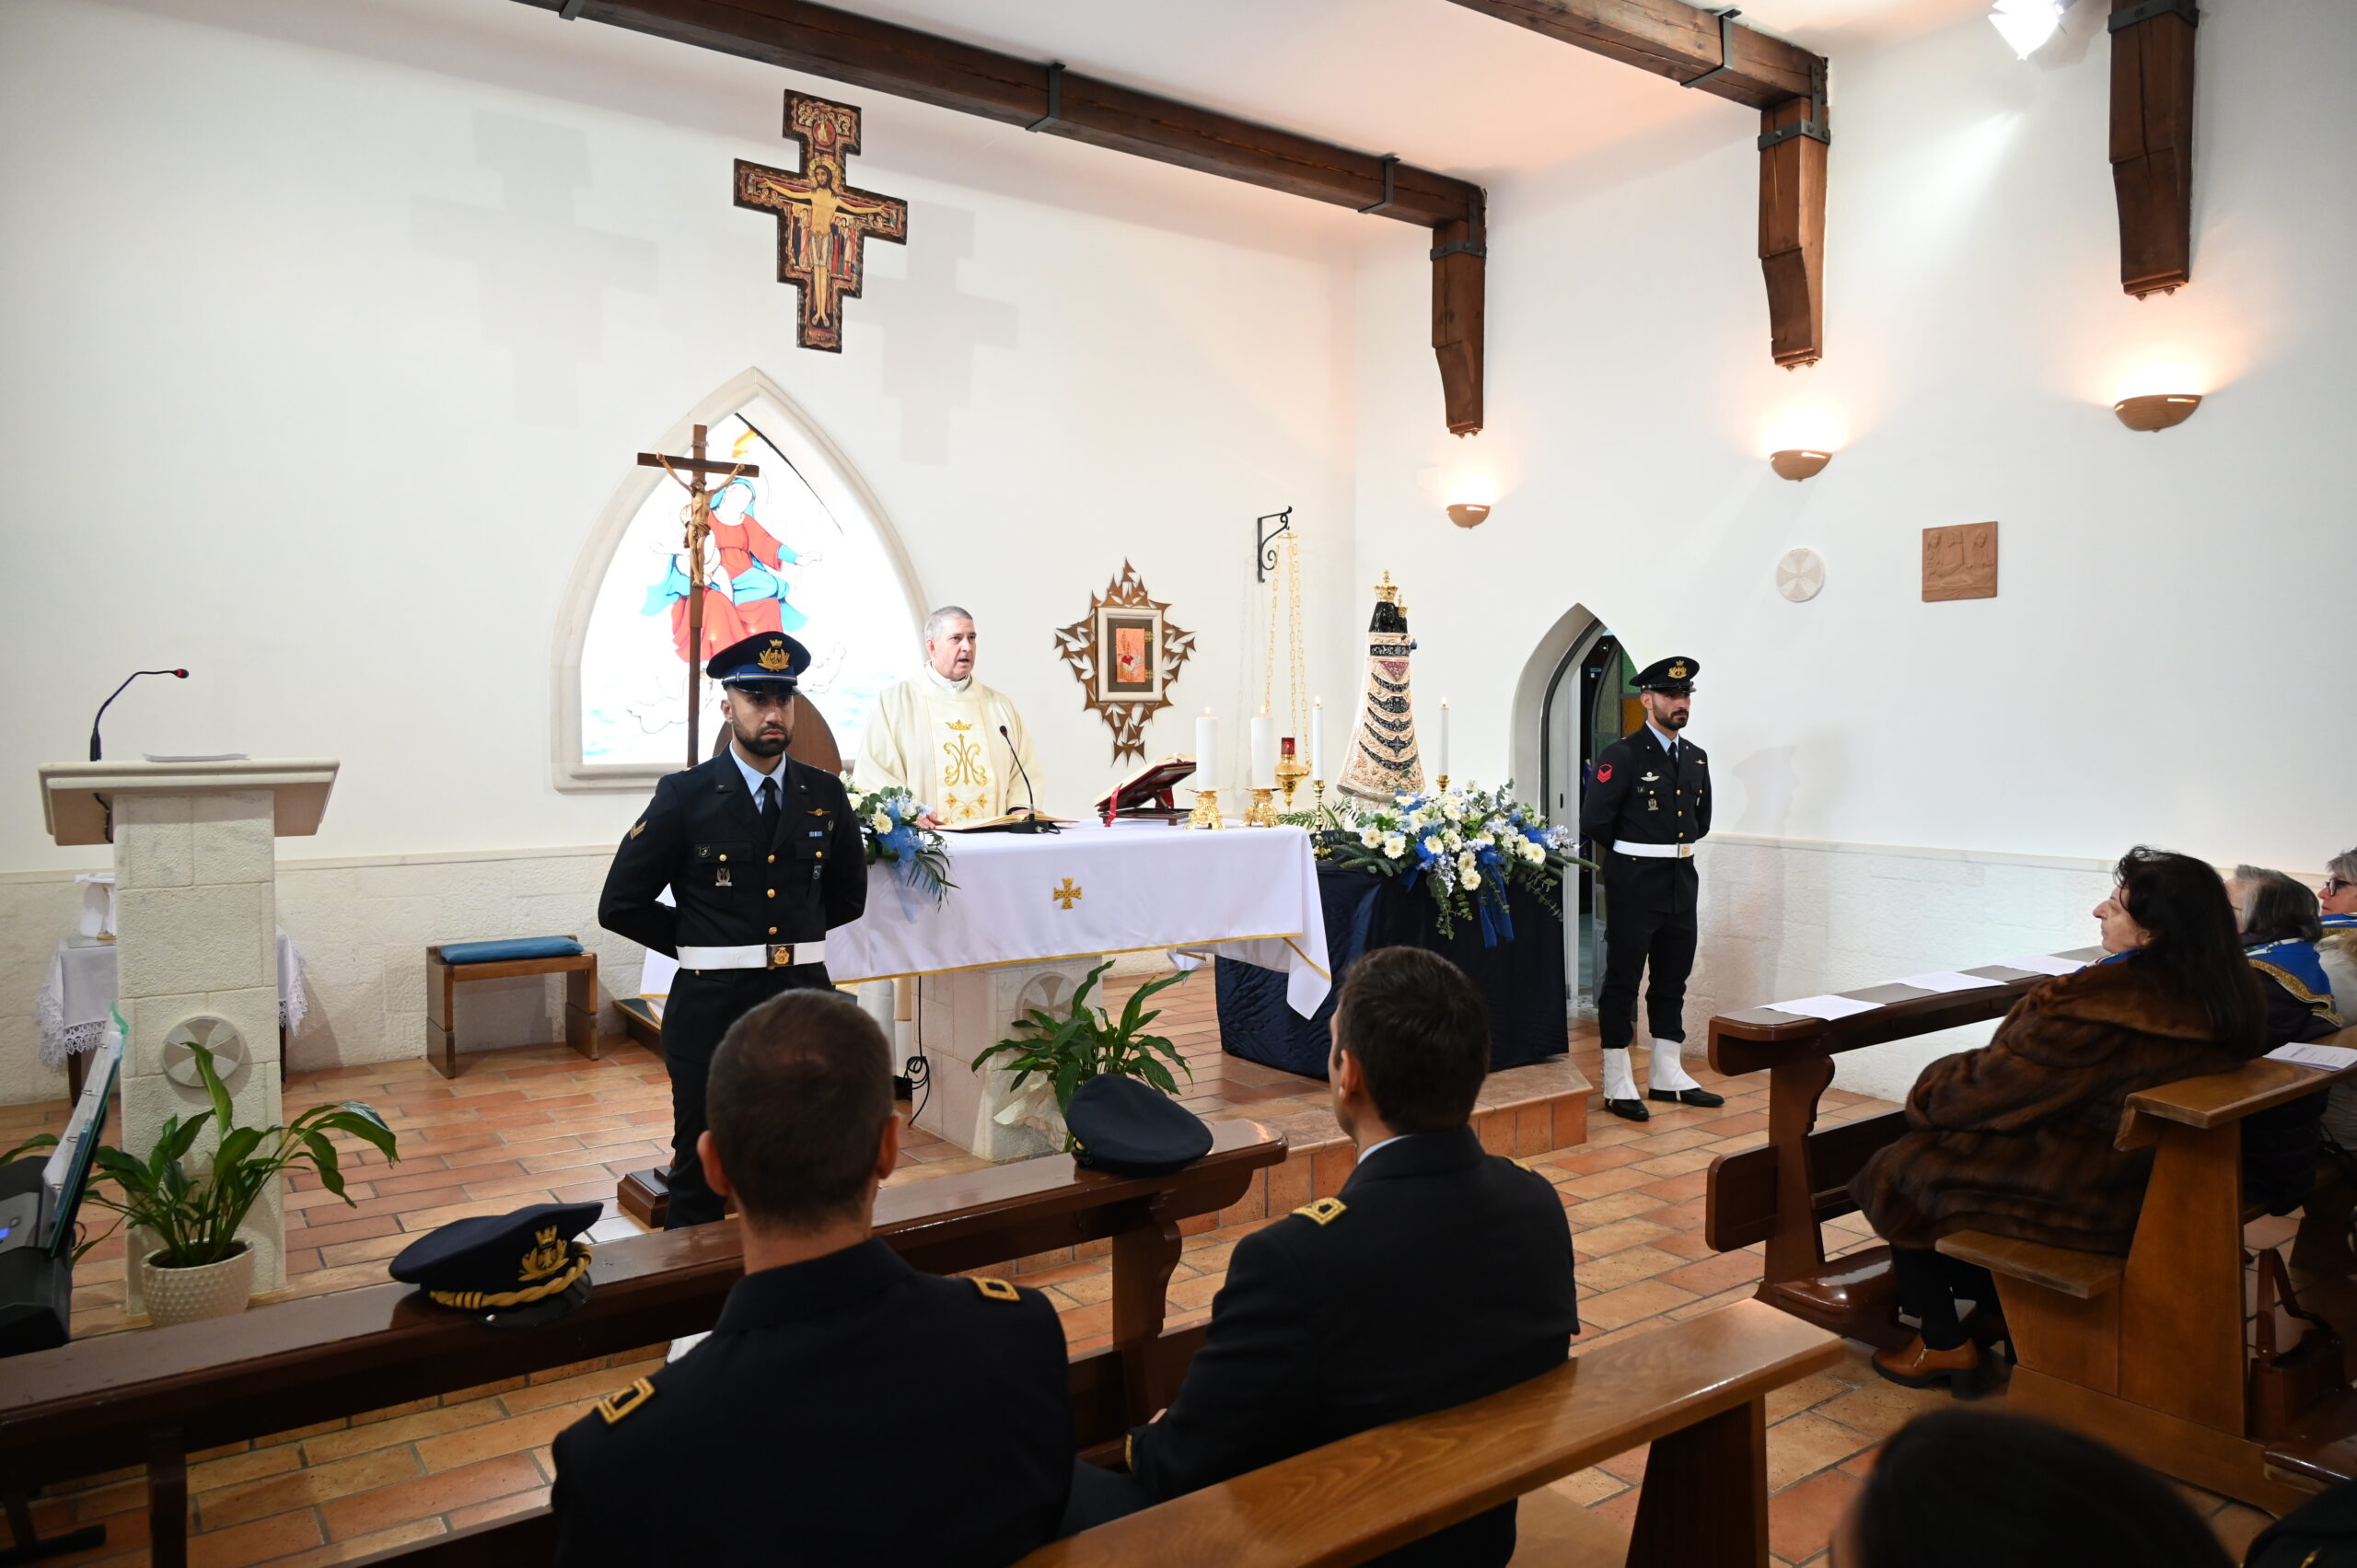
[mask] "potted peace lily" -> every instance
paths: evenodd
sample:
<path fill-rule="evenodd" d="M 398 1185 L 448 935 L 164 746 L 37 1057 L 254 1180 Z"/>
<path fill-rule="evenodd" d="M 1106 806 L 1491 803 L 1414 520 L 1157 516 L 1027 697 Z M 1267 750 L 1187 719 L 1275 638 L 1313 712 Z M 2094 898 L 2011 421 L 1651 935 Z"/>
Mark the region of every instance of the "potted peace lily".
<path fill-rule="evenodd" d="M 94 1184 L 86 1201 L 113 1212 L 156 1247 L 135 1260 L 144 1302 L 157 1327 L 244 1311 L 253 1293 L 255 1255 L 238 1232 L 274 1177 L 291 1169 L 310 1168 L 326 1190 L 350 1203 L 331 1132 L 350 1133 L 398 1161 L 395 1135 L 377 1110 L 357 1101 L 317 1106 L 286 1124 L 261 1129 L 236 1126 L 228 1095 L 208 1049 L 192 1043 L 194 1064 L 212 1104 L 191 1119 L 167 1119 L 145 1161 L 113 1146 L 101 1145 L 93 1152 Z M 209 1122 L 217 1132 L 209 1157 L 196 1155 L 196 1144 Z M 7 1159 L 56 1141 L 45 1133 L 11 1151 Z M 83 1244 L 76 1256 L 105 1238 L 103 1234 Z"/>
<path fill-rule="evenodd" d="M 1185 972 L 1163 976 L 1142 985 L 1130 998 L 1118 1024 L 1106 1011 L 1089 1004 L 1089 993 L 1113 964 L 1109 960 L 1093 969 L 1070 999 L 1061 1018 L 1043 1008 L 1033 1008 L 1014 1022 L 1015 1035 L 978 1052 L 970 1066 L 979 1074 L 993 1063 L 1016 1074 L 1008 1087 L 1016 1097 L 996 1117 L 1004 1126 L 1025 1122 L 1062 1135 L 1064 1149 L 1073 1146 L 1062 1119 L 1080 1084 L 1105 1073 L 1139 1078 L 1169 1096 L 1178 1092 L 1170 1065 L 1192 1077 L 1191 1070 L 1172 1040 L 1145 1031 L 1160 1012 L 1145 1010 L 1145 1003 L 1156 993 L 1187 979 Z M 1051 1098 L 1054 1109 L 1051 1122 L 1047 1104 Z"/>

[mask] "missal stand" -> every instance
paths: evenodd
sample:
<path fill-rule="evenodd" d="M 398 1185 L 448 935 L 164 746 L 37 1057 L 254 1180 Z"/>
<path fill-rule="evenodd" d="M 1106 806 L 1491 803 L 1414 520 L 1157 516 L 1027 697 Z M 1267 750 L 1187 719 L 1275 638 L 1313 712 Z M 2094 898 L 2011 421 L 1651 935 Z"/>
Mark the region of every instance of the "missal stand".
<path fill-rule="evenodd" d="M 1095 809 L 1109 827 L 1118 820 L 1155 820 L 1175 825 L 1187 821 L 1190 810 L 1175 805 L 1174 787 L 1196 772 L 1194 759 L 1176 754 L 1145 766 L 1095 803 Z"/>
<path fill-rule="evenodd" d="M 120 1008 L 129 1027 L 121 1081 L 122 1132 L 127 1147 L 143 1154 L 164 1119 L 202 1110 L 204 1092 L 168 1076 L 167 1039 L 180 1025 L 208 1018 L 238 1122 L 261 1128 L 281 1122 L 273 839 L 316 833 L 340 764 L 331 760 L 233 760 L 185 762 L 74 762 L 41 767 L 45 825 L 59 845 L 111 844 L 119 895 Z M 245 1234 L 257 1254 L 256 1289 L 266 1292 L 284 1285 L 282 1194 L 275 1186 L 255 1205 Z M 137 1269 L 131 1269 L 127 1307 L 141 1311 Z"/>

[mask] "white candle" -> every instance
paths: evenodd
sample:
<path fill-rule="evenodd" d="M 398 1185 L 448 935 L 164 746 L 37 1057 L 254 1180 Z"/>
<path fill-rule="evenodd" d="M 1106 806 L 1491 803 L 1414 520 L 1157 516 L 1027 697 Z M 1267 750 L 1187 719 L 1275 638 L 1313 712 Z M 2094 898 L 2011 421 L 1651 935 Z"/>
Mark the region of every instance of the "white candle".
<path fill-rule="evenodd" d="M 1196 721 L 1195 737 L 1196 788 L 1200 790 L 1216 790 L 1218 767 L 1218 721 L 1209 709 Z"/>
<path fill-rule="evenodd" d="M 1276 787 L 1276 764 L 1278 750 L 1276 723 L 1263 703 L 1262 711 L 1250 719 L 1249 744 L 1250 776 L 1247 787 L 1257 789 L 1272 789 Z"/>
<path fill-rule="evenodd" d="M 1327 778 L 1323 736 L 1322 698 L 1314 700 L 1313 710 L 1310 720 L 1310 744 L 1313 781 L 1322 781 Z"/>
<path fill-rule="evenodd" d="M 1444 698 L 1440 703 L 1437 751 L 1437 774 L 1444 779 L 1449 775 L 1449 753 L 1450 713 L 1448 702 Z"/>

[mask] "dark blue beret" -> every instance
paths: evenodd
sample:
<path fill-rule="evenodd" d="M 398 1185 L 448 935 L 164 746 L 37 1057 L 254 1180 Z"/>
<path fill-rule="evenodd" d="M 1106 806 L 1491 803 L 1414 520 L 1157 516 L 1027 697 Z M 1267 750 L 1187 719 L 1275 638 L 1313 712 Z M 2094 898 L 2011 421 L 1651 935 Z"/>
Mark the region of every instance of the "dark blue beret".
<path fill-rule="evenodd" d="M 563 1316 L 588 1296 L 590 1249 L 575 1238 L 598 1221 L 602 1210 L 598 1202 L 534 1204 L 502 1215 L 462 1218 L 439 1227 L 410 1245 L 392 1260 L 389 1271 L 393 1280 L 418 1284 L 432 1300 L 500 1326 L 533 1326 Z"/>
<path fill-rule="evenodd" d="M 1176 1170 L 1211 1151 L 1213 1134 L 1202 1120 L 1149 1085 L 1134 1078 L 1105 1074 L 1085 1081 L 1075 1091 L 1064 1115 L 1075 1143 L 1075 1159 L 1079 1166 L 1127 1175 L 1158 1175 Z"/>

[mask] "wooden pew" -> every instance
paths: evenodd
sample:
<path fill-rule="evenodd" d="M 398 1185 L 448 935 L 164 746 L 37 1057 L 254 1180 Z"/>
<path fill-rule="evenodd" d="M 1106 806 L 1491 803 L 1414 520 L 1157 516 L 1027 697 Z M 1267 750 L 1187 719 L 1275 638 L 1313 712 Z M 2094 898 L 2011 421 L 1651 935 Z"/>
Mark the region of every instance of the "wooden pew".
<path fill-rule="evenodd" d="M 726 1222 L 598 1245 L 590 1300 L 560 1321 L 525 1331 L 488 1329 L 393 1283 L 262 1307 L 242 1316 L 99 1339 L 7 1360 L 0 1383 L 0 1475 L 27 1487 L 144 1464 L 148 1468 L 153 1563 L 176 1568 L 186 1561 L 186 1454 L 653 1344 L 710 1328 L 743 1266 L 737 1225 Z M 1166 1287 L 1180 1253 L 1179 1221 L 1235 1205 L 1259 1170 L 1283 1161 L 1284 1138 L 1249 1121 L 1215 1122 L 1213 1152 L 1178 1172 L 1144 1179 L 1083 1170 L 1058 1155 L 886 1190 L 877 1202 L 877 1231 L 919 1269 L 953 1273 L 1099 1239 L 1112 1241 L 1113 1347 L 1074 1363 L 1071 1388 L 1082 1443 L 1108 1443 L 1167 1402 L 1202 1331 L 1164 1332 Z"/>
<path fill-rule="evenodd" d="M 1992 1271 L 2018 1361 L 2009 1388 L 2011 1408 L 2053 1419 L 2099 1437 L 2161 1472 L 2281 1515 L 2303 1501 L 2316 1482 L 2295 1481 L 2296 1467 L 2269 1463 L 2268 1444 L 2254 1434 L 2249 1408 L 2240 1122 L 2256 1112 L 2320 1091 L 2357 1070 L 2336 1073 L 2261 1059 L 2231 1073 L 2180 1081 L 2131 1096 L 2116 1143 L 2121 1150 L 2155 1149 L 2154 1165 L 2129 1255 L 2123 1259 L 1973 1232 L 1958 1232 L 1941 1240 L 1940 1250 Z M 2347 1432 L 2347 1411 L 2327 1417 Z M 2357 1044 L 2357 1030 L 2336 1043 Z"/>
<path fill-rule="evenodd" d="M 1892 982 L 1840 993 L 1880 1005 L 1874 1011 L 1829 1022 L 1756 1007 L 1712 1018 L 1708 1056 L 1715 1070 L 1732 1075 L 1764 1070 L 1770 1074 L 1769 1143 L 1760 1148 L 1716 1157 L 1708 1171 L 1704 1239 L 1723 1252 L 1765 1241 L 1763 1277 L 1756 1298 L 1847 1337 L 1883 1346 L 1902 1345 L 1910 1335 L 1895 1324 L 1887 1248 L 1853 1252 L 1828 1267 L 1820 1224 L 1854 1209 L 1845 1186 L 1870 1157 L 1904 1131 L 1900 1111 L 1816 1130 L 1819 1098 L 1834 1078 L 1834 1055 L 2002 1016 L 2048 976 L 1992 964 L 1962 972 L 2003 981 L 2001 985 L 1957 993 L 1931 993 Z M 2061 956 L 2091 961 L 2102 954 L 2086 947 Z"/>
<path fill-rule="evenodd" d="M 1763 1568 L 1768 1561 L 1764 1400 L 1771 1391 L 1840 1362 L 1844 1353 L 1837 1338 L 1752 1302 L 1577 1354 L 1566 1366 L 1481 1400 L 1365 1432 L 1043 1548 L 1023 1559 L 1019 1568 L 1132 1568 L 1163 1564 L 1226 1568 L 1312 1568 L 1359 1562 L 1645 1443 L 1653 1444 L 1627 1563 L 1631 1568 Z M 550 1562 L 557 1540 L 554 1517 L 545 1508 L 359 1560 L 354 1568 L 536 1568 Z M 1617 1539 L 1594 1567 L 1622 1562 Z"/>
<path fill-rule="evenodd" d="M 1582 1353 L 1563 1367 L 1481 1400 L 1368 1431 L 1060 1541 L 1022 1559 L 1022 1568 L 1135 1568 L 1139 1565 L 1217 1564 L 1222 1568 L 1317 1568 L 1359 1563 L 1644 1443 L 1652 1443 L 1627 1562 L 1632 1568 L 1763 1568 L 1768 1560 L 1764 1399 L 1770 1391 L 1840 1362 L 1844 1353 L 1837 1338 L 1749 1301 Z"/>

